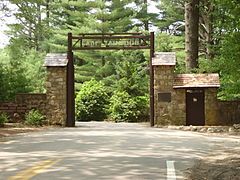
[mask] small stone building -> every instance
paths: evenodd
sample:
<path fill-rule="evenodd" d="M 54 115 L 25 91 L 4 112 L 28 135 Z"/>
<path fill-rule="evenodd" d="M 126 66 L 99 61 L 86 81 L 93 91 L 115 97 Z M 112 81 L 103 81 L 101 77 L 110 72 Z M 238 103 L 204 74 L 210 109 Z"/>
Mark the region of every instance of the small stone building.
<path fill-rule="evenodd" d="M 176 58 L 175 53 L 171 53 L 156 53 L 152 63 L 154 71 L 154 124 L 159 125 L 219 125 L 218 118 L 218 109 L 217 90 L 220 86 L 218 74 L 175 74 L 174 71 L 176 63 Z"/>

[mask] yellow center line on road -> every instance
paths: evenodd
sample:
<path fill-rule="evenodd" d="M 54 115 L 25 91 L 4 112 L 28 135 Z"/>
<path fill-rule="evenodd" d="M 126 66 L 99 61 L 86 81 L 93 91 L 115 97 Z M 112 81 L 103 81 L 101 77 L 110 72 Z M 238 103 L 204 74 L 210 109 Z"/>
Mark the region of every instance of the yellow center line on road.
<path fill-rule="evenodd" d="M 51 159 L 43 161 L 42 161 L 37 164 L 34 166 L 20 172 L 14 176 L 13 176 L 7 179 L 10 180 L 28 180 L 37 175 L 38 174 L 42 173 L 45 169 L 49 168 L 61 160 L 62 159 Z"/>

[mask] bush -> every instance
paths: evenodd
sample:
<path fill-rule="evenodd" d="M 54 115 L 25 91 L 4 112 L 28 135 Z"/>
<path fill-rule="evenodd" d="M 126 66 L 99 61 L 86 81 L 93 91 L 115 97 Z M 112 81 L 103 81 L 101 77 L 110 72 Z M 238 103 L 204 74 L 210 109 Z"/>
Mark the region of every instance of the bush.
<path fill-rule="evenodd" d="M 82 121 L 88 121 L 95 120 L 100 121 L 105 119 L 107 114 L 106 110 L 109 103 L 109 98 L 106 87 L 104 86 L 102 82 L 99 82 L 95 80 L 91 80 L 91 81 L 86 82 L 82 85 L 81 89 L 78 93 L 76 99 L 76 114 L 77 120 Z"/>
<path fill-rule="evenodd" d="M 171 52 L 173 48 L 172 45 L 172 41 L 171 43 L 172 36 L 169 35 L 165 33 L 159 33 L 158 35 L 157 33 L 156 40 L 156 50 L 160 52 Z"/>
<path fill-rule="evenodd" d="M 43 125 L 44 119 L 45 121 L 45 116 L 44 116 L 37 110 L 32 109 L 32 110 L 27 113 L 25 119 L 25 124 L 35 126 L 39 126 Z"/>
<path fill-rule="evenodd" d="M 4 123 L 8 122 L 8 117 L 5 113 L 1 113 L 0 111 L 0 127 L 3 127 L 4 125 Z"/>
<path fill-rule="evenodd" d="M 123 91 L 121 92 L 118 91 L 114 93 L 110 100 L 110 107 L 109 109 L 111 118 L 117 122 L 121 122 L 123 121 L 130 122 L 134 122 L 139 121 L 140 118 L 146 118 L 147 115 L 148 117 L 148 97 L 142 96 L 132 97 L 125 91 Z"/>
<path fill-rule="evenodd" d="M 136 102 L 137 108 L 140 113 L 139 112 L 137 121 L 144 121 L 149 120 L 149 96 L 147 95 L 143 96 L 140 96 L 134 97 L 134 101 Z"/>

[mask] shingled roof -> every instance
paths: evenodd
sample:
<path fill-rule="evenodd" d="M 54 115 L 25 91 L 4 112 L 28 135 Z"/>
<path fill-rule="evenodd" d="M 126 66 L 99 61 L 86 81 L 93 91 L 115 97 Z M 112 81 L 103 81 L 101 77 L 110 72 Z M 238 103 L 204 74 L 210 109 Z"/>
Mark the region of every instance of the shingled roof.
<path fill-rule="evenodd" d="M 52 66 L 67 66 L 68 61 L 67 56 L 67 55 L 65 52 L 64 54 L 60 53 L 48 53 L 45 58 L 45 61 L 43 66 L 49 67 Z"/>
<path fill-rule="evenodd" d="M 154 55 L 154 56 L 152 60 L 152 64 L 153 66 L 158 65 L 165 65 L 174 66 L 176 63 L 176 56 L 175 52 L 156 52 Z"/>
<path fill-rule="evenodd" d="M 192 88 L 199 87 L 208 88 L 213 87 L 217 88 L 220 87 L 219 75 L 214 73 L 215 74 L 177 74 L 174 79 L 173 89 L 174 88 Z"/>

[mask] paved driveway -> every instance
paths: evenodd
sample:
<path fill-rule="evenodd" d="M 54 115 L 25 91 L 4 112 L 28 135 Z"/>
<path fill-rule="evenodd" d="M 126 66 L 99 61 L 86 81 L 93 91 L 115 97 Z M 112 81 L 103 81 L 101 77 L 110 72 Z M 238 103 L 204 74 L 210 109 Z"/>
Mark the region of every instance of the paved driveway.
<path fill-rule="evenodd" d="M 213 152 L 218 153 L 227 148 L 234 148 L 239 146 L 239 138 L 226 138 L 222 136 L 210 136 L 197 133 L 155 128 L 150 128 L 145 124 L 139 124 L 92 122 L 94 123 L 77 123 L 77 128 L 64 128 L 26 134 L 4 139 L 0 139 L 0 179 L 62 179 L 99 180 L 97 179 L 122 180 L 126 179 L 135 180 L 147 179 L 151 180 L 168 179 L 168 180 L 183 179 L 183 171 L 192 166 L 195 160 Z"/>

